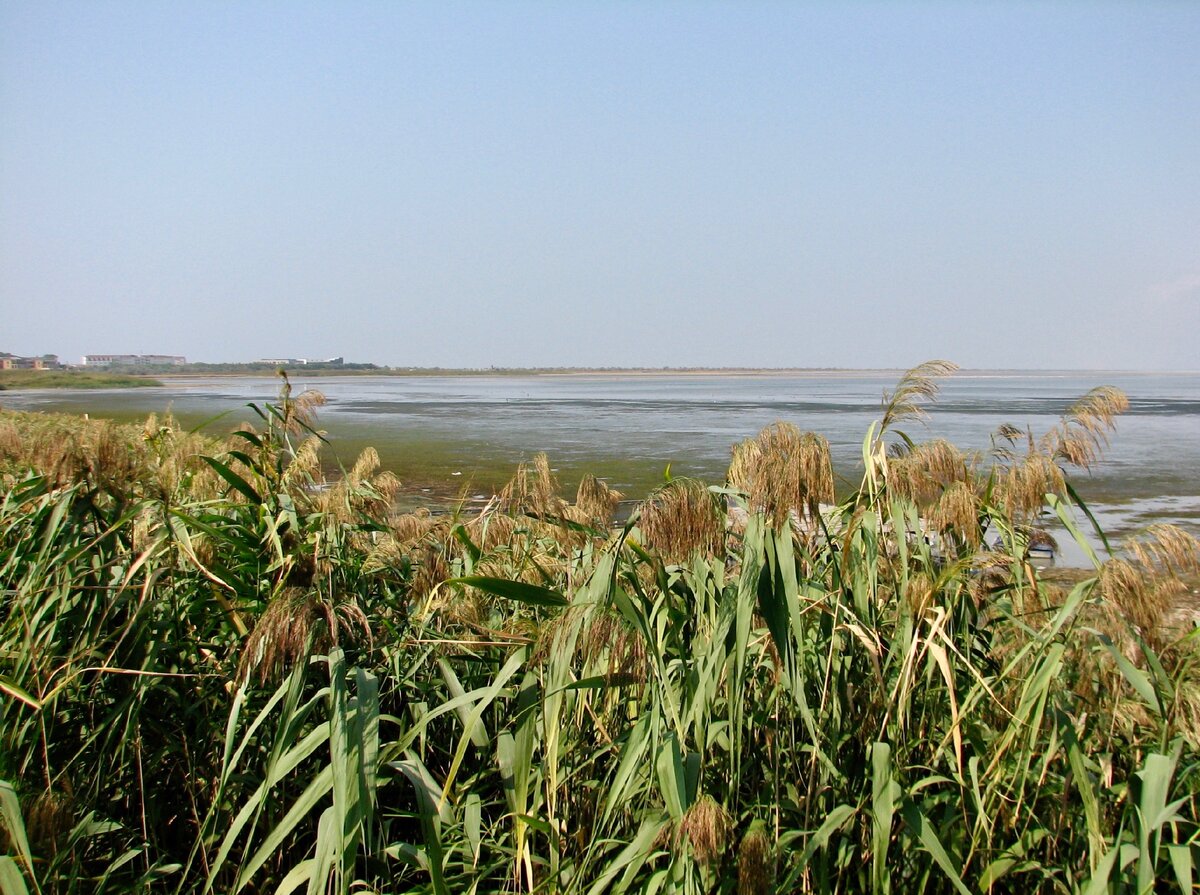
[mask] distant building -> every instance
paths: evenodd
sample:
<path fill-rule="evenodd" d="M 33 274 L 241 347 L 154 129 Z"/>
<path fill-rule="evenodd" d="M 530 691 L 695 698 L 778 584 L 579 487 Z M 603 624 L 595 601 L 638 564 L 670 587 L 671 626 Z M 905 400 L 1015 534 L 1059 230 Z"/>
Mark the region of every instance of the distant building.
<path fill-rule="evenodd" d="M 93 367 L 131 366 L 176 366 L 188 363 L 185 356 L 155 355 L 108 354 L 90 354 L 82 357 L 82 366 Z"/>
<path fill-rule="evenodd" d="M 37 357 L 27 357 L 14 355 L 6 352 L 0 352 L 0 369 L 33 369 L 38 370 L 55 369 L 60 366 L 58 355 L 48 354 Z"/>
<path fill-rule="evenodd" d="M 257 364 L 271 365 L 281 367 L 315 365 L 317 364 L 335 366 L 340 366 L 344 364 L 344 357 L 340 356 L 335 358 L 321 359 L 291 358 L 262 358 L 253 362 Z"/>

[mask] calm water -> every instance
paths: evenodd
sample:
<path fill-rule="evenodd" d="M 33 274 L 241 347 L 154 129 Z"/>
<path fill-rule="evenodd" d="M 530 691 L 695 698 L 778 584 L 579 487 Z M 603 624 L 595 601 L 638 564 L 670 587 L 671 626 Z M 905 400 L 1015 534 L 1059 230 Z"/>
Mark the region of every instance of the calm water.
<path fill-rule="evenodd" d="M 822 434 L 832 443 L 836 471 L 848 481 L 856 476 L 864 433 L 879 415 L 882 391 L 893 386 L 899 374 L 878 372 L 775 375 L 613 375 L 430 377 L 293 378 L 295 388 L 317 387 L 329 398 L 319 417 L 339 456 L 348 463 L 363 445 L 375 445 L 385 465 L 401 477 L 413 502 L 434 495 L 483 495 L 504 481 L 517 463 L 544 449 L 568 488 L 584 473 L 591 471 L 636 498 L 661 481 L 668 463 L 674 475 L 691 474 L 716 482 L 724 475 L 731 445 L 779 419 Z M 964 448 L 987 450 L 991 433 L 1003 422 L 1030 427 L 1036 436 L 1052 426 L 1069 403 L 1096 385 L 1115 385 L 1127 393 L 1132 407 L 1121 419 L 1104 462 L 1090 475 L 1081 475 L 1075 483 L 1113 531 L 1122 534 L 1153 521 L 1177 521 L 1200 533 L 1200 374 L 968 372 L 946 379 L 926 424 L 910 423 L 906 430 L 915 438 L 944 437 Z M 78 392 L 50 391 L 0 394 L 0 403 L 12 408 L 62 410 L 129 419 L 171 408 L 183 424 L 221 432 L 251 416 L 245 404 L 274 400 L 278 381 L 265 377 L 178 379 L 161 389 Z"/>

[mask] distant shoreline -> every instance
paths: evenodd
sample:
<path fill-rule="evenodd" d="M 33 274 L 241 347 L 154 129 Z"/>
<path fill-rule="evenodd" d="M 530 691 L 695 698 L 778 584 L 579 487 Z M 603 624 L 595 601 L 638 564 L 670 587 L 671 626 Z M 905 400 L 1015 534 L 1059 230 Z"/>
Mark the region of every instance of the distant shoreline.
<path fill-rule="evenodd" d="M 899 376 L 905 372 L 905 368 L 713 367 L 675 367 L 653 368 L 587 367 L 481 368 L 388 368 L 344 370 L 300 366 L 285 369 L 289 376 L 344 378 L 378 377 L 389 378 L 444 377 L 605 377 L 620 378 L 689 377 L 760 377 L 783 376 L 819 377 Z M 953 376 L 1077 376 L 1083 374 L 1118 374 L 1124 376 L 1200 376 L 1200 371 L 1094 369 L 1067 369 L 961 368 Z M 278 371 L 259 368 L 234 370 L 169 372 L 155 369 L 153 377 L 162 380 L 259 376 L 265 378 L 274 378 Z"/>
<path fill-rule="evenodd" d="M 790 368 L 704 367 L 623 368 L 615 367 L 586 368 L 548 367 L 522 368 L 339 368 L 300 366 L 286 369 L 292 379 L 427 378 L 532 378 L 595 379 L 738 378 L 858 379 L 879 377 L 897 379 L 906 371 L 899 368 Z M 157 368 L 138 372 L 102 369 L 0 370 L 0 392 L 40 390 L 155 388 L 181 381 L 244 378 L 275 379 L 279 370 L 256 365 L 215 365 L 217 369 L 185 369 Z M 1107 375 L 1134 376 L 1198 376 L 1200 371 L 1082 370 L 1054 369 L 1042 370 L 966 368 L 957 371 L 952 377 L 965 379 L 999 377 L 1054 377 L 1090 375 L 1100 379 Z"/>

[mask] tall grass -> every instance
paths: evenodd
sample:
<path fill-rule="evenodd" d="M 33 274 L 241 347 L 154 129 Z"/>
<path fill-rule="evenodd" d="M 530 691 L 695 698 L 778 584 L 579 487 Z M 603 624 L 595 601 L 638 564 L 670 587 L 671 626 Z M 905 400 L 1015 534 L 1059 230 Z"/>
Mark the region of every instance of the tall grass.
<path fill-rule="evenodd" d="M 330 482 L 322 476 L 311 394 L 259 408 L 259 425 L 218 444 L 155 420 L 140 428 L 17 414 L 0 415 L 0 831 L 0 892 L 750 892 L 1190 892 L 1200 857 L 1200 668 L 1193 583 L 1200 549 L 1185 532 L 1159 527 L 1067 589 L 1044 579 L 1027 554 L 1047 513 L 1075 532 L 1070 471 L 1095 461 L 1124 400 L 1110 389 L 1091 393 L 1041 438 L 1006 428 L 990 462 L 904 433 L 951 366 L 918 367 L 900 382 L 864 439 L 862 483 L 834 505 L 825 440 L 780 424 L 735 449 L 726 483 L 668 482 L 614 529 L 615 495 L 591 479 L 568 504 L 540 457 L 474 517 L 392 513 L 396 483 L 369 452 Z"/>

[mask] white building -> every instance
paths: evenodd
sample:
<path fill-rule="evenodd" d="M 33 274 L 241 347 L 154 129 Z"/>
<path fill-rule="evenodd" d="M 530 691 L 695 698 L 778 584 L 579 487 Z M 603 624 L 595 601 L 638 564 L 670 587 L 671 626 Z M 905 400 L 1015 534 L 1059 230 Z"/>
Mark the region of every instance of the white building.
<path fill-rule="evenodd" d="M 131 366 L 169 366 L 186 364 L 186 357 L 180 356 L 156 355 L 108 354 L 90 354 L 82 357 L 82 366 L 93 367 Z"/>

